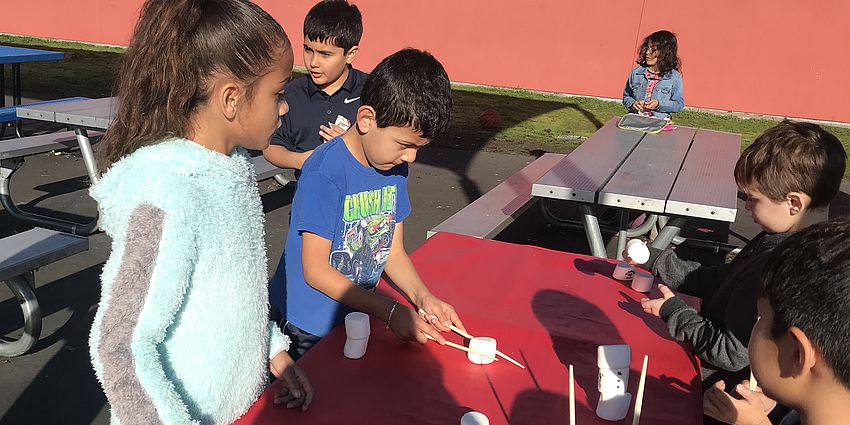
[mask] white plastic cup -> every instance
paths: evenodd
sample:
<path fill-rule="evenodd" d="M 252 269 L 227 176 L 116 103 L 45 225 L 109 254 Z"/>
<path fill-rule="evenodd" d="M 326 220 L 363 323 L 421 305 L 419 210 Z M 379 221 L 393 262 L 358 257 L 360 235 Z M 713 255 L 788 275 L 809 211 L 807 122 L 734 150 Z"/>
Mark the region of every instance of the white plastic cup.
<path fill-rule="evenodd" d="M 344 346 L 343 354 L 347 357 L 353 359 L 358 359 L 364 356 L 368 345 L 368 339 L 370 335 L 371 329 L 368 315 L 361 312 L 352 312 L 345 316 L 345 327 L 347 337 Z"/>
<path fill-rule="evenodd" d="M 626 245 L 626 252 L 629 258 L 633 261 L 638 264 L 644 264 L 649 260 L 650 256 L 650 252 L 645 242 L 641 240 L 637 239 L 631 239 Z"/>
<path fill-rule="evenodd" d="M 482 413 L 473 411 L 465 414 L 461 417 L 460 425 L 489 425 L 490 423 L 488 417 Z"/>
<path fill-rule="evenodd" d="M 629 264 L 625 262 L 622 262 L 617 264 L 612 275 L 613 278 L 619 280 L 623 281 L 627 281 L 632 280 L 635 271 L 634 267 Z"/>
<path fill-rule="evenodd" d="M 634 276 L 632 280 L 631 288 L 636 291 L 646 293 L 650 292 L 655 279 L 654 275 L 646 271 L 640 270 L 635 272 Z"/>
<path fill-rule="evenodd" d="M 497 343 L 494 338 L 486 337 L 475 337 L 470 340 L 469 346 L 470 350 L 474 351 L 477 353 L 468 352 L 467 355 L 469 361 L 476 364 L 488 364 L 493 362 L 496 355 L 497 347 Z M 486 357 L 479 354 L 482 354 L 491 357 Z"/>

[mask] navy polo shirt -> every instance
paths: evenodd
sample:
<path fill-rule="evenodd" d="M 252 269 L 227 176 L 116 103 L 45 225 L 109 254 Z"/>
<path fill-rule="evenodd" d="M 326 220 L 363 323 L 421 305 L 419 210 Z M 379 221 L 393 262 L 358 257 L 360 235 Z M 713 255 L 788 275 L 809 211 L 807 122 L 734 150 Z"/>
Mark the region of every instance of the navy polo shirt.
<path fill-rule="evenodd" d="M 328 95 L 315 85 L 309 74 L 295 79 L 285 86 L 285 98 L 289 106 L 289 110 L 281 119 L 281 125 L 273 135 L 270 141 L 271 144 L 283 146 L 293 152 L 303 152 L 312 150 L 321 145 L 324 141 L 319 134 L 320 126 L 335 123 L 338 115 L 342 115 L 354 124 L 357 110 L 361 104 L 360 99 L 362 89 L 368 74 L 349 66 L 349 71 L 346 81 L 334 94 Z"/>

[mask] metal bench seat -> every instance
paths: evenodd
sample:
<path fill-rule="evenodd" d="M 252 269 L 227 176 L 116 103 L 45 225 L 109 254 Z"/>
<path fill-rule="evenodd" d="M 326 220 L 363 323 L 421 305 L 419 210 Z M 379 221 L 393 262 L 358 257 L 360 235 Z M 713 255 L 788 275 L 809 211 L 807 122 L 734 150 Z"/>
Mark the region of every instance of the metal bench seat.
<path fill-rule="evenodd" d="M 36 228 L 1 239 L 0 240 L 0 281 L 5 282 L 20 303 L 24 318 L 24 330 L 22 336 L 16 340 L 0 339 L 0 356 L 17 356 L 25 353 L 33 347 L 40 337 L 42 320 L 39 306 L 34 291 L 34 271 L 41 267 L 78 253 L 88 250 L 88 238 L 41 228 Z"/>
<path fill-rule="evenodd" d="M 79 145 L 74 131 L 64 131 L 62 132 L 50 133 L 11 139 L 0 142 L 0 160 L 18 158 L 59 150 L 74 148 L 78 147 Z M 89 137 L 97 137 L 103 134 L 98 132 L 90 132 Z"/>
<path fill-rule="evenodd" d="M 270 163 L 261 155 L 250 158 L 251 162 L 254 167 L 257 181 L 262 181 L 274 177 L 280 184 L 285 186 L 288 182 L 293 180 L 284 174 L 287 170 L 278 167 Z"/>
<path fill-rule="evenodd" d="M 534 161 L 426 233 L 429 238 L 437 232 L 448 232 L 483 238 L 493 238 L 511 223 L 531 205 L 532 196 L 531 185 L 548 172 L 565 157 L 565 155 L 547 153 Z"/>

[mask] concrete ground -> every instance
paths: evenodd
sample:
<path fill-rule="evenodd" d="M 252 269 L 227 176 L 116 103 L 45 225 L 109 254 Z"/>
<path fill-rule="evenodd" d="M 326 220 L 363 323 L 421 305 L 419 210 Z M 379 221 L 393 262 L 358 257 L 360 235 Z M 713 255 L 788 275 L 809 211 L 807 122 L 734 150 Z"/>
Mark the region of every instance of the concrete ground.
<path fill-rule="evenodd" d="M 42 337 L 32 353 L 21 357 L 0 359 L 0 424 L 108 424 L 108 407 L 89 364 L 87 338 L 99 297 L 99 272 L 110 251 L 110 239 L 103 233 L 90 236 L 90 250 L 42 268 L 36 273 L 37 287 L 36 291 L 44 317 Z M 414 213 L 406 220 L 405 245 L 410 251 L 422 244 L 427 231 L 530 162 L 534 157 L 434 148 L 425 148 L 411 168 L 409 184 Z M 12 180 L 12 192 L 16 203 L 24 209 L 80 221 L 93 216 L 97 207 L 87 195 L 84 165 L 77 152 L 57 154 L 44 154 L 28 158 Z M 582 253 L 589 252 L 583 233 L 575 230 L 555 228 L 545 222 L 533 206 L 497 237 L 502 240 Z M 275 269 L 284 243 L 293 191 L 292 186 L 282 187 L 272 181 L 260 182 L 263 203 L 266 214 L 266 231 L 270 273 Z M 739 245 L 742 238 L 750 238 L 758 232 L 739 200 L 738 220 L 729 226 L 695 222 L 686 231 Z M 3 335 L 15 335 L 22 322 L 17 302 L 5 286 L 0 286 L 0 327 Z M 813 214 L 812 221 L 850 212 L 850 185 L 846 181 L 839 196 L 830 208 Z M 0 238 L 30 228 L 0 209 Z M 682 248 L 682 254 L 710 261 L 722 261 L 724 256 L 703 250 Z M 555 207 L 561 215 L 571 215 L 569 208 Z M 28 126 L 27 131 L 45 130 L 44 126 Z"/>

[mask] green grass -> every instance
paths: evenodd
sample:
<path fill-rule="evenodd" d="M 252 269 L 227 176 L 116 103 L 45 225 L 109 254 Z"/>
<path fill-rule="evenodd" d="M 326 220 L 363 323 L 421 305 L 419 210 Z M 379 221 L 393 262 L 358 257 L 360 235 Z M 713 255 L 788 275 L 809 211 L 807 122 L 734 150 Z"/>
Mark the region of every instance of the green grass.
<path fill-rule="evenodd" d="M 518 154 L 534 154 L 542 152 L 568 153 L 612 117 L 622 115 L 625 111 L 620 103 L 590 98 L 565 96 L 520 90 L 462 85 L 455 85 L 453 91 L 455 109 L 452 128 L 446 135 L 434 141 L 432 145 L 469 150 L 482 150 Z M 0 44 L 52 49 L 65 52 L 66 58 L 60 61 L 22 64 L 22 84 L 27 94 L 44 99 L 74 96 L 101 97 L 110 95 L 123 48 L 23 37 L 0 35 Z M 775 120 L 763 118 L 747 118 L 686 110 L 675 115 L 675 122 L 680 125 L 710 129 L 741 134 L 745 148 L 764 130 L 775 124 Z M 478 121 L 479 113 L 490 108 L 498 110 L 502 117 L 502 124 L 494 130 L 483 130 Z M 846 150 L 850 151 L 850 127 L 824 126 L 842 141 Z M 7 84 L 10 84 L 10 72 L 6 72 Z M 844 177 L 850 177 L 849 169 Z"/>

